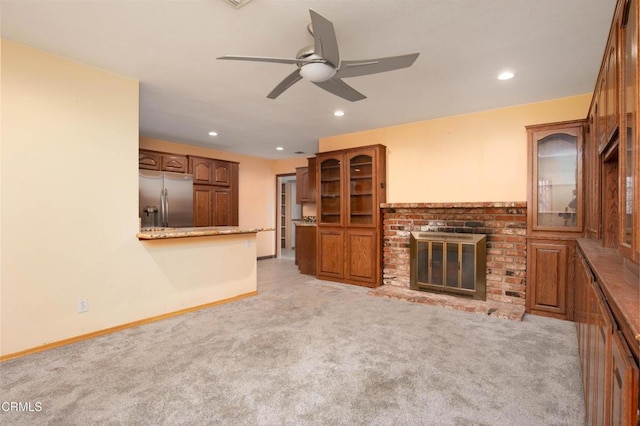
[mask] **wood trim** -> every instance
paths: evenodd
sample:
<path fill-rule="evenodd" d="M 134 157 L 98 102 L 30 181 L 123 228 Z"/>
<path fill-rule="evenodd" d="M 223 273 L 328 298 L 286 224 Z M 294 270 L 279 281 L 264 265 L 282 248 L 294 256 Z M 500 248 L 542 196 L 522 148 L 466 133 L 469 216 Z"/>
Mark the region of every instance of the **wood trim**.
<path fill-rule="evenodd" d="M 249 297 L 257 295 L 258 291 L 253 291 L 218 301 L 195 306 L 131 322 L 112 327 L 54 342 L 21 351 L 0 356 L 0 362 L 6 361 L 33 354 L 55 348 L 105 335 L 146 324 L 166 319 L 211 307 L 236 301 Z"/>

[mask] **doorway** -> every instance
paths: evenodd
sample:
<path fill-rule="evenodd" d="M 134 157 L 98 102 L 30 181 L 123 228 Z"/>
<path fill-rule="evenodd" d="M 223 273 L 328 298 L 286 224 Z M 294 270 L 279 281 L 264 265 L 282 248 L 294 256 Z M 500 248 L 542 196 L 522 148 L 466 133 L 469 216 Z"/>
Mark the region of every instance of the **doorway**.
<path fill-rule="evenodd" d="M 300 204 L 296 204 L 296 178 L 295 174 L 287 174 L 285 175 L 277 175 L 276 229 L 276 258 L 290 259 L 295 260 L 295 222 L 301 220 L 302 210 Z"/>

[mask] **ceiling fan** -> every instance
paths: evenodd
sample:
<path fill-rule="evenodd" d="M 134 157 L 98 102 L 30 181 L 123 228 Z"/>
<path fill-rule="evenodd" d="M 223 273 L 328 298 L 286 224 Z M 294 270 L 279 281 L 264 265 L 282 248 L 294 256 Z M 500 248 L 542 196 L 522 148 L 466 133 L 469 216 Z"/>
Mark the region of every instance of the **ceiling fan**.
<path fill-rule="evenodd" d="M 385 72 L 408 67 L 414 63 L 420 53 L 415 53 L 397 56 L 363 60 L 340 60 L 338 45 L 333 23 L 310 8 L 311 23 L 307 28 L 314 38 L 314 46 L 309 46 L 300 50 L 295 58 L 284 58 L 226 55 L 216 59 L 296 64 L 298 68 L 290 74 L 268 94 L 266 98 L 275 99 L 294 84 L 303 78 L 310 81 L 319 87 L 329 92 L 352 102 L 367 98 L 343 81 L 342 78 L 353 77 Z"/>

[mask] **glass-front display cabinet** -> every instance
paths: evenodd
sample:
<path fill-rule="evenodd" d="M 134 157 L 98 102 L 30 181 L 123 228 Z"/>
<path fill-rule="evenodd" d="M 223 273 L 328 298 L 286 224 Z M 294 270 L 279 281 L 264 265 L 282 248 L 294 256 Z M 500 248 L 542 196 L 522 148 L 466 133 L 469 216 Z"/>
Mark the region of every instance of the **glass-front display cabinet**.
<path fill-rule="evenodd" d="M 342 179 L 341 158 L 337 158 L 329 157 L 321 161 L 319 165 L 320 198 L 319 215 L 319 223 L 337 226 L 342 225 L 342 218 L 341 214 L 342 210 Z"/>
<path fill-rule="evenodd" d="M 582 232 L 583 226 L 583 201 L 582 164 L 584 120 L 527 127 L 529 138 L 529 203 L 528 214 L 529 234 L 538 231 L 565 232 Z"/>
<path fill-rule="evenodd" d="M 640 252 L 640 239 L 638 225 L 640 221 L 638 210 L 639 203 L 637 199 L 639 192 L 637 187 L 639 164 L 637 125 L 638 93 L 638 27 L 637 22 L 638 6 L 636 0 L 627 3 L 622 26 L 622 77 L 622 93 L 621 136 L 620 175 L 622 180 L 619 185 L 620 189 L 620 248 L 624 255 L 637 262 Z"/>

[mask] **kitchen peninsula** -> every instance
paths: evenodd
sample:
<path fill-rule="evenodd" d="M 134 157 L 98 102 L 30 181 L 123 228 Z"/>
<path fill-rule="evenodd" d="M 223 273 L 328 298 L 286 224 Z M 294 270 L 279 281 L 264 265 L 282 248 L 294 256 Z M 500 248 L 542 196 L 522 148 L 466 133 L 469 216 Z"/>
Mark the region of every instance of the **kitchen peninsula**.
<path fill-rule="evenodd" d="M 232 226 L 216 227 L 161 228 L 142 230 L 136 234 L 142 249 L 146 254 L 144 262 L 155 265 L 155 268 L 141 266 L 146 270 L 155 270 L 154 275 L 144 278 L 158 284 L 156 298 L 166 298 L 165 309 L 158 314 L 170 316 L 254 295 L 257 293 L 257 261 L 256 236 L 258 232 L 274 230 L 269 228 L 248 228 Z"/>
<path fill-rule="evenodd" d="M 261 231 L 273 231 L 275 228 L 244 228 L 233 226 L 218 226 L 216 227 L 192 227 L 170 228 L 156 228 L 142 229 L 136 235 L 139 240 L 145 240 L 166 239 L 224 235 L 249 234 L 254 234 Z"/>

